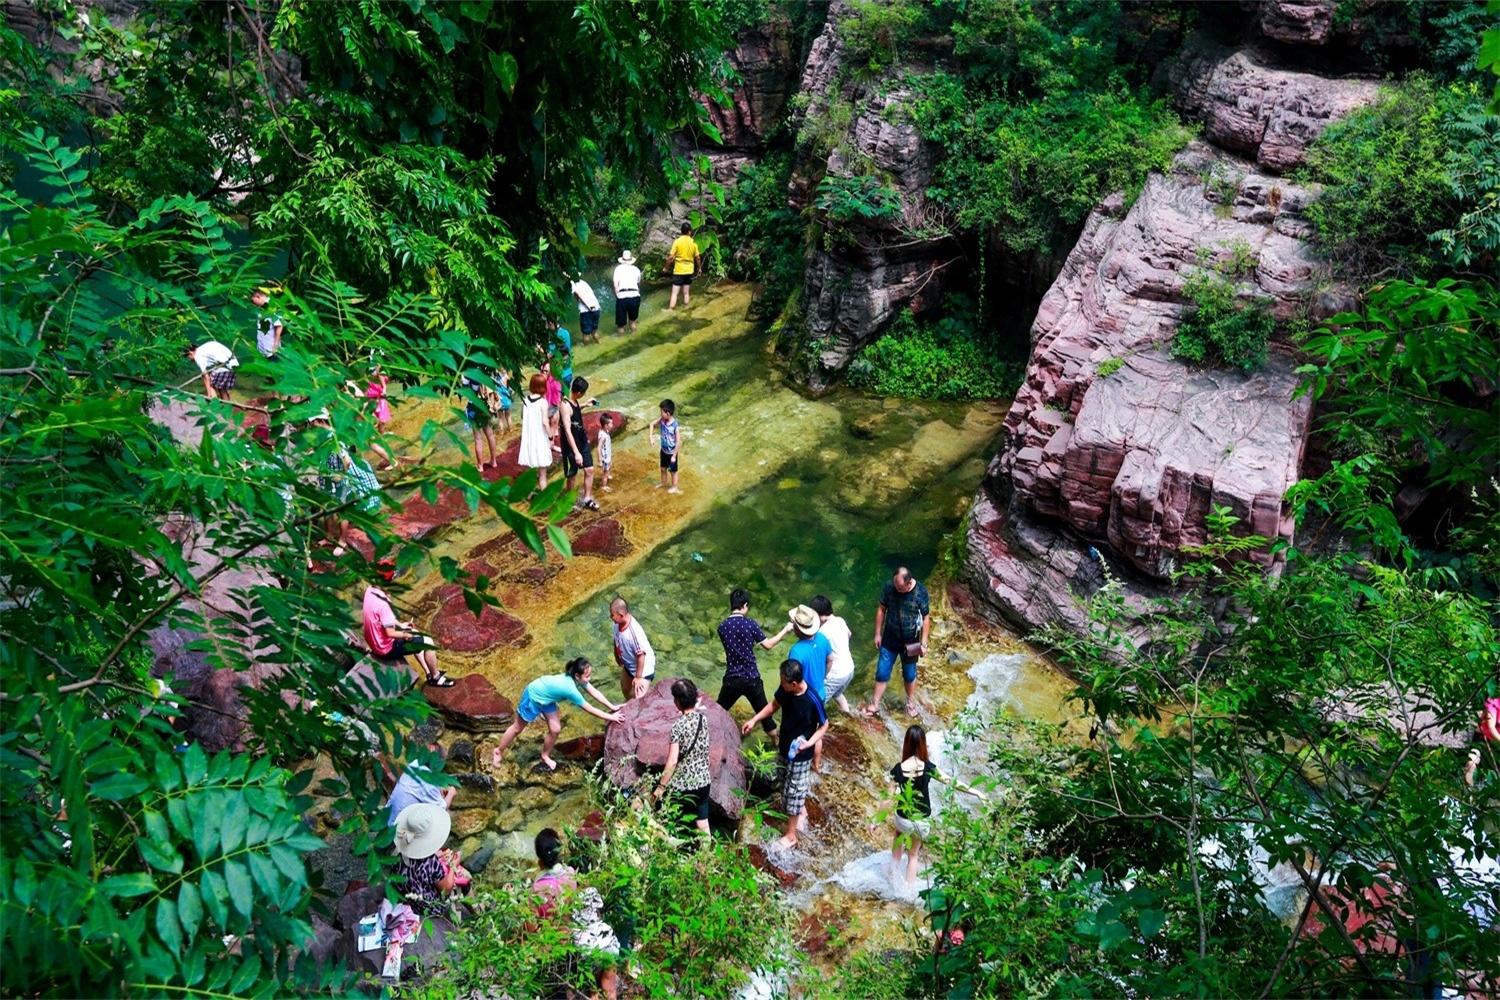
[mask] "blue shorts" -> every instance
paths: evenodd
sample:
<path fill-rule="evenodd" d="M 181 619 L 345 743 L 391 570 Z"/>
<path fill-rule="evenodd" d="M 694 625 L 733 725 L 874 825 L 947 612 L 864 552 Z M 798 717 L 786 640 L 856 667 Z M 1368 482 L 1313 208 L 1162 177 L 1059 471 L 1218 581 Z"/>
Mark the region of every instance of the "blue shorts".
<path fill-rule="evenodd" d="M 580 311 L 579 316 L 579 323 L 582 336 L 588 336 L 596 333 L 599 325 L 600 313 L 599 309 Z"/>
<path fill-rule="evenodd" d="M 554 715 L 558 714 L 558 706 L 554 704 L 543 706 L 534 702 L 528 693 L 524 691 L 516 709 L 516 714 L 523 723 L 531 723 L 544 714 Z"/>
<path fill-rule="evenodd" d="M 876 681 L 883 683 L 888 682 L 891 678 L 896 659 L 900 657 L 902 664 L 902 673 L 905 683 L 914 683 L 917 676 L 917 658 L 907 659 L 902 651 L 892 650 L 882 645 L 880 649 L 875 676 Z"/>

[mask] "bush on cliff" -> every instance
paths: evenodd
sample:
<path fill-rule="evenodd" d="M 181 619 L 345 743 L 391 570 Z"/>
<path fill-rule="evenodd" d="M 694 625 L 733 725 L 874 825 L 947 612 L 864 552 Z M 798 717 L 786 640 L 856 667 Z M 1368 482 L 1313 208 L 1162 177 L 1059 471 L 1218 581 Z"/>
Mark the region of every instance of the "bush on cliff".
<path fill-rule="evenodd" d="M 980 338 L 972 308 L 951 295 L 947 303 L 948 315 L 936 321 L 920 322 L 908 312 L 902 312 L 886 334 L 865 348 L 849 368 L 849 384 L 886 396 L 955 400 L 1004 399 L 1013 396 L 1021 377 L 1020 363 L 1001 357 L 995 345 Z"/>
<path fill-rule="evenodd" d="M 1184 284 L 1184 295 L 1188 302 L 1188 311 L 1175 333 L 1171 349 L 1173 356 L 1198 364 L 1212 364 L 1252 371 L 1266 361 L 1268 341 L 1276 325 L 1267 305 L 1259 301 L 1240 301 L 1234 282 L 1211 270 L 1198 270 L 1188 277 Z"/>
<path fill-rule="evenodd" d="M 791 153 L 786 152 L 768 153 L 761 163 L 747 165 L 739 173 L 723 216 L 724 235 L 722 241 L 729 276 L 739 280 L 759 282 L 761 286 L 756 302 L 757 314 L 764 316 L 777 316 L 801 285 L 806 224 L 787 204 L 786 190 L 792 167 Z"/>

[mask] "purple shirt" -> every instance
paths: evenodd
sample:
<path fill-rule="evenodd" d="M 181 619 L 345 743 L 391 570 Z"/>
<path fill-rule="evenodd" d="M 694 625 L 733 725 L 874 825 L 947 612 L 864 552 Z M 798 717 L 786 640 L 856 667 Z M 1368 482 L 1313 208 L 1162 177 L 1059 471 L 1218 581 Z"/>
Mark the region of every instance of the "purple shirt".
<path fill-rule="evenodd" d="M 760 625 L 753 619 L 745 615 L 732 614 L 721 622 L 718 628 L 718 635 L 725 650 L 726 664 L 726 678 L 761 680 L 754 649 L 756 645 L 767 638 Z"/>

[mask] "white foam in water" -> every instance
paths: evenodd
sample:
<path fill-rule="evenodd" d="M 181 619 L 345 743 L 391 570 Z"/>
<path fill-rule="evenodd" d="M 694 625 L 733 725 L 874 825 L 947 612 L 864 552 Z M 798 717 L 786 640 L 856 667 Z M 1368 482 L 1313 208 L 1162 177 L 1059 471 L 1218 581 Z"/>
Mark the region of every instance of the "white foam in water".
<path fill-rule="evenodd" d="M 904 878 L 893 875 L 891 851 L 882 850 L 850 861 L 843 869 L 828 880 L 852 894 L 877 897 L 885 900 L 915 904 L 921 904 L 920 891 L 929 885 L 925 867 L 920 871 L 915 881 L 907 883 Z M 904 872 L 905 862 L 903 858 L 902 867 Z"/>
<path fill-rule="evenodd" d="M 1022 653 L 995 653 L 987 656 L 972 665 L 966 674 L 975 682 L 975 690 L 968 700 L 968 708 L 987 715 L 997 703 L 1013 708 L 1021 708 L 1021 702 L 1010 692 L 1029 656 Z"/>

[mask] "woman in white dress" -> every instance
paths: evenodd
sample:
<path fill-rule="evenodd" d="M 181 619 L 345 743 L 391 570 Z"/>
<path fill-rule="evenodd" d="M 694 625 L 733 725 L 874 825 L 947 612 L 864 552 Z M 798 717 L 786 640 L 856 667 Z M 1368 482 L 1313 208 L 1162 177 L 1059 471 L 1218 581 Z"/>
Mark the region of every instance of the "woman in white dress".
<path fill-rule="evenodd" d="M 548 434 L 548 405 L 545 397 L 546 377 L 539 373 L 531 376 L 523 402 L 521 418 L 522 428 L 518 460 L 523 467 L 536 468 L 539 472 L 538 489 L 545 489 L 547 485 L 547 473 L 553 457 Z"/>

